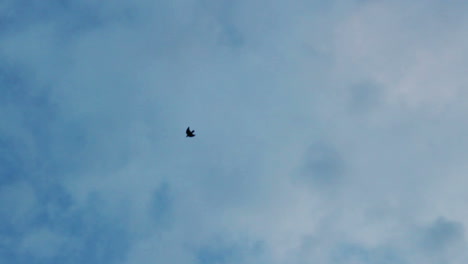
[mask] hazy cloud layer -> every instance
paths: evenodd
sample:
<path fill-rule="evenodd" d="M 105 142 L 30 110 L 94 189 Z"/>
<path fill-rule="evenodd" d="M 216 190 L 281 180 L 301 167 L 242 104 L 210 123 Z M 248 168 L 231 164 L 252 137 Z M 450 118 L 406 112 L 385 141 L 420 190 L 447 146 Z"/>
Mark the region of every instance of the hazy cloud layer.
<path fill-rule="evenodd" d="M 467 99 L 468 38 L 466 34 L 468 5 L 463 1 L 300 1 L 219 1 L 205 0 L 147 1 L 7 1 L 0 3 L 0 263 L 201 263 L 331 263 L 432 263 L 465 264 L 468 260 L 465 227 L 468 223 L 466 183 L 468 150 Z M 185 138 L 184 130 L 189 125 L 197 131 L 195 138 Z"/>

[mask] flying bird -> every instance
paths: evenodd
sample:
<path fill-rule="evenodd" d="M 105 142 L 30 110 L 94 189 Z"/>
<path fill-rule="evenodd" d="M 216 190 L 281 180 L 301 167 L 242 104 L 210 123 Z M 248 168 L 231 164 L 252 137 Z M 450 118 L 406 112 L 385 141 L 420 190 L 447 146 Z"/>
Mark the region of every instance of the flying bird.
<path fill-rule="evenodd" d="M 189 126 L 186 130 L 186 137 L 193 137 L 195 136 L 194 132 L 196 131 L 194 130 L 190 130 L 190 128 Z"/>

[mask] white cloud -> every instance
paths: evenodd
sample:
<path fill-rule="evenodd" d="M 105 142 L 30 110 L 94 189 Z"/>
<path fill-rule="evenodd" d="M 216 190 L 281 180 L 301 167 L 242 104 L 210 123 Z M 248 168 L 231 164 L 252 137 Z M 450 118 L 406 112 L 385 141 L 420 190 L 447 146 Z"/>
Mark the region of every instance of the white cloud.
<path fill-rule="evenodd" d="M 418 1 L 410 3 L 383 1 L 377 1 L 366 4 L 359 8 L 340 23 L 335 32 L 336 36 L 336 50 L 337 60 L 345 65 L 345 75 L 351 66 L 355 69 L 354 74 L 360 77 L 367 77 L 385 86 L 391 103 L 402 104 L 412 107 L 424 107 L 426 111 L 444 109 L 460 96 L 466 96 L 465 88 L 468 83 L 462 69 L 466 67 L 466 43 L 467 39 L 462 32 L 468 21 L 457 10 L 466 8 L 465 4 L 457 3 L 442 6 L 438 1 Z"/>

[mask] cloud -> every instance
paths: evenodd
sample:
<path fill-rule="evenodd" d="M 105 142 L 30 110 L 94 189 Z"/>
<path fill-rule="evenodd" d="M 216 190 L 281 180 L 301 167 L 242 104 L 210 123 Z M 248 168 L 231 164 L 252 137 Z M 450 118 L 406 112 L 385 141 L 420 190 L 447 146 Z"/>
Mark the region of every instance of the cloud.
<path fill-rule="evenodd" d="M 423 247 L 427 248 L 429 252 L 440 251 L 444 251 L 452 248 L 453 244 L 462 243 L 464 239 L 464 230 L 463 226 L 459 223 L 447 220 L 443 218 L 439 218 L 432 223 L 422 234 L 422 243 Z"/>
<path fill-rule="evenodd" d="M 464 92 L 463 86 L 467 81 L 458 69 L 463 68 L 465 52 L 463 43 L 467 40 L 460 34 L 460 30 L 467 21 L 458 11 L 467 7 L 462 3 L 455 3 L 451 5 L 442 5 L 437 1 L 431 1 L 427 2 L 417 1 L 403 7 L 402 2 L 376 1 L 362 6 L 344 20 L 336 30 L 338 48 L 336 53 L 345 64 L 355 65 L 358 77 L 361 73 L 367 73 L 369 77 L 387 87 L 389 93 L 387 99 L 395 103 L 402 103 L 411 107 L 420 107 L 440 109 L 449 104 Z"/>
<path fill-rule="evenodd" d="M 40 259 L 47 258 L 57 255 L 60 250 L 60 247 L 63 242 L 63 238 L 52 233 L 48 230 L 40 230 L 29 234 L 22 242 L 21 250 L 27 255 L 29 254 Z"/>
<path fill-rule="evenodd" d="M 238 263 L 420 263 L 466 263 L 464 230 L 468 217 L 464 210 L 466 159 L 465 90 L 467 80 L 463 73 L 467 54 L 464 34 L 466 4 L 458 3 L 383 1 L 316 1 L 312 3 L 271 1 L 164 1 L 156 3 L 144 0 L 131 2 L 119 1 L 109 4 L 92 1 L 33 3 L 23 10 L 15 1 L 6 1 L 0 8 L 7 26 L 0 36 L 0 141 L 0 260 L 19 263 Z M 196 138 L 186 139 L 183 131 L 189 125 L 198 132 Z"/>

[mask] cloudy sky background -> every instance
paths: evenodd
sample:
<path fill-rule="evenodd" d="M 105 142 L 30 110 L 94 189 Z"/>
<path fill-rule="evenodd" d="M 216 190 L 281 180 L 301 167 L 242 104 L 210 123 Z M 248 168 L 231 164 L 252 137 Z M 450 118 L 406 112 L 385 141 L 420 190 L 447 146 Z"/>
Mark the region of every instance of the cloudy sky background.
<path fill-rule="evenodd" d="M 462 1 L 419 0 L 409 1 L 348 0 L 344 1 L 208 0 L 66 1 L 1 0 L 0 4 L 0 263 L 96 263 L 251 264 L 432 263 L 468 264 L 467 241 L 468 159 L 468 74 L 468 2 Z M 187 140 L 183 131 L 189 124 L 198 136 Z"/>

